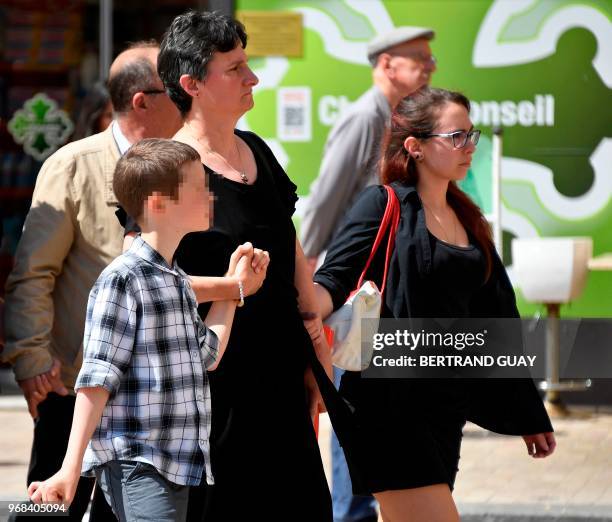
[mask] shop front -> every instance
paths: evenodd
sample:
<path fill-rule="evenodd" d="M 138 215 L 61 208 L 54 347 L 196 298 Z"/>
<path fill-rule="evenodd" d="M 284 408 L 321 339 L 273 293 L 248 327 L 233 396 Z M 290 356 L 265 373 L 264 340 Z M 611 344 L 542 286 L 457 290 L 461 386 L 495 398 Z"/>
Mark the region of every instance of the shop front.
<path fill-rule="evenodd" d="M 62 145 L 85 134 L 77 128 L 78 115 L 85 110 L 84 100 L 93 89 L 103 88 L 109 66 L 113 58 L 130 42 L 153 39 L 159 40 L 173 18 L 188 9 L 213 9 L 231 12 L 233 2 L 214 0 L 123 0 L 117 3 L 110 0 L 0 0 L 0 215 L 2 235 L 0 246 L 0 296 L 4 291 L 4 283 L 12 265 L 13 257 L 30 203 L 37 175 L 43 161 Z"/>

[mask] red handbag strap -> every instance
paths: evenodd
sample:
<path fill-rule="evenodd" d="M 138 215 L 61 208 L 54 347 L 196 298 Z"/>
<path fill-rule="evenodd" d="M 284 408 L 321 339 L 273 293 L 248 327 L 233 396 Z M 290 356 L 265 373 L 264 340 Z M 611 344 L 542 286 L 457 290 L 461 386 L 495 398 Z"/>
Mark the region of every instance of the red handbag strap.
<path fill-rule="evenodd" d="M 384 185 L 387 192 L 387 202 L 384 214 L 368 259 L 359 279 L 356 289 L 361 287 L 368 269 L 388 229 L 389 233 L 387 245 L 384 272 L 381 290 L 381 295 L 384 295 L 390 259 L 392 254 L 397 230 L 400 217 L 400 205 L 394 190 L 388 185 Z"/>

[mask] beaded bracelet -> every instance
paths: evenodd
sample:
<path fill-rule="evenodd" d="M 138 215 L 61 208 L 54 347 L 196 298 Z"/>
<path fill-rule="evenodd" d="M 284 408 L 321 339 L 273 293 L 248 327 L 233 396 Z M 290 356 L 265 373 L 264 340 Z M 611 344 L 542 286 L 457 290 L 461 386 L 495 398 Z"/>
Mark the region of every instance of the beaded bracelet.
<path fill-rule="evenodd" d="M 239 280 L 238 283 L 240 299 L 238 303 L 237 302 L 237 307 L 241 307 L 244 306 L 245 303 L 244 298 L 245 298 L 244 289 L 242 281 Z"/>

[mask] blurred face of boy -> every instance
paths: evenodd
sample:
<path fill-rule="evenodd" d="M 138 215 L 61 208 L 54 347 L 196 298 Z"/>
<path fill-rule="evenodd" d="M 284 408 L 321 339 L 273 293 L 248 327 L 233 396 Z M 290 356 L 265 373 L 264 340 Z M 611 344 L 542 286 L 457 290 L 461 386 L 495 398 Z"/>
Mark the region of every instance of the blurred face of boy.
<path fill-rule="evenodd" d="M 207 179 L 201 163 L 195 161 L 185 164 L 182 168 L 183 178 L 178 191 L 178 200 L 169 199 L 165 219 L 171 220 L 182 231 L 186 233 L 208 230 L 212 220 L 212 197 L 207 185 Z"/>

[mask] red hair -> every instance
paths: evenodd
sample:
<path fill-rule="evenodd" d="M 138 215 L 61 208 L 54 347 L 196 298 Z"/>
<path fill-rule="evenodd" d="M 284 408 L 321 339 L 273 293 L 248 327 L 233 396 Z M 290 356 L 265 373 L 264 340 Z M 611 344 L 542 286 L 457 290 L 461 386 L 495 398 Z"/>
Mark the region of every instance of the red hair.
<path fill-rule="evenodd" d="M 461 93 L 432 88 L 425 88 L 402 100 L 392 115 L 391 125 L 385 136 L 381 161 L 381 181 L 385 184 L 397 181 L 416 186 L 418 179 L 418 170 L 415 160 L 404 147 L 405 139 L 411 136 L 422 139 L 433 132 L 441 109 L 451 102 L 465 107 L 470 112 L 470 101 Z M 486 280 L 491 276 L 494 246 L 490 227 L 479 207 L 459 188 L 455 182 L 451 181 L 448 186 L 447 201 L 458 217 L 461 223 L 482 249 L 486 260 Z"/>

